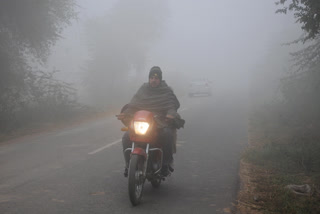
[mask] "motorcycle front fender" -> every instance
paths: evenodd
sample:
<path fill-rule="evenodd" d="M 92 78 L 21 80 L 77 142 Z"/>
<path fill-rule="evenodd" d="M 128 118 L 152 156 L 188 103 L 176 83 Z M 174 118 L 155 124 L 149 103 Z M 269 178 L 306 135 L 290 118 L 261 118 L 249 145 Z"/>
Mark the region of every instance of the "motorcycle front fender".
<path fill-rule="evenodd" d="M 146 160 L 147 156 L 147 155 L 144 149 L 138 147 L 134 148 L 134 149 L 131 153 L 131 155 L 138 155 L 143 156 Z"/>

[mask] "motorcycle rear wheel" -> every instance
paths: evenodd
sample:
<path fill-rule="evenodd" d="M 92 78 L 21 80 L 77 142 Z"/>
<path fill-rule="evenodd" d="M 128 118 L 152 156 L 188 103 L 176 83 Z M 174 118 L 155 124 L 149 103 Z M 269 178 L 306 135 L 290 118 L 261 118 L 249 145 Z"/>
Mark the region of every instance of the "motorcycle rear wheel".
<path fill-rule="evenodd" d="M 144 159 L 142 156 L 138 155 L 132 155 L 129 166 L 128 181 L 129 197 L 132 204 L 134 206 L 138 205 L 140 203 L 142 196 L 143 188 L 145 179 L 143 175 L 144 169 Z"/>

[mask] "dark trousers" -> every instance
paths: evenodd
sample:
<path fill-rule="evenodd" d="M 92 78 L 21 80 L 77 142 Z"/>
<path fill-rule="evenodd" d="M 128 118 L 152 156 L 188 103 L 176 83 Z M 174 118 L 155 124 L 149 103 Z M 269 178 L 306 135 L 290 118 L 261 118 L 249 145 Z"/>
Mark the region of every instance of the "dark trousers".
<path fill-rule="evenodd" d="M 169 128 L 161 128 L 163 129 L 159 129 L 159 134 L 158 138 L 159 142 L 161 142 L 163 146 L 163 164 L 166 165 L 172 162 L 173 162 L 173 148 L 175 132 L 175 129 Z M 123 147 L 123 151 L 128 148 L 131 148 L 132 146 L 132 142 L 130 141 L 129 132 L 126 132 L 123 136 L 122 141 Z M 124 155 L 126 164 L 127 167 L 130 159 L 130 152 L 126 152 Z"/>

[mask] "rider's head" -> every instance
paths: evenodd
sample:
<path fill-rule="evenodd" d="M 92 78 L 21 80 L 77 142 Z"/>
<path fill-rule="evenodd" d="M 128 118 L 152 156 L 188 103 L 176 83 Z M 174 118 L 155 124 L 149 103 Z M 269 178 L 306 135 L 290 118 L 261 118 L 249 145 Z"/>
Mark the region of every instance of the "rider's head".
<path fill-rule="evenodd" d="M 160 68 L 161 67 L 155 66 L 154 66 L 150 69 L 149 76 L 149 85 L 153 88 L 158 87 L 160 85 L 162 78 L 162 72 Z"/>

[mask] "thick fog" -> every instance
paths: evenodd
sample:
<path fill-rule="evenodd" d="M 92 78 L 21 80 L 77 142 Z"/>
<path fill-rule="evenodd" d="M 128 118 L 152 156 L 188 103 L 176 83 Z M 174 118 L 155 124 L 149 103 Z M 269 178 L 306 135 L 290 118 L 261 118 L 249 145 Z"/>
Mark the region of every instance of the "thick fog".
<path fill-rule="evenodd" d="M 7 0 L 0 3 L 0 121 L 0 213 L 125 213 L 209 213 L 239 213 L 235 206 L 275 213 L 319 212 L 320 166 L 320 86 L 320 0 L 301 1 L 291 0 L 84 0 Z M 158 65 L 162 71 L 162 77 L 175 93 L 155 76 L 160 74 L 158 68 L 149 76 L 150 68 Z M 290 186 L 307 192 L 297 191 L 300 196 L 289 195 Z M 142 189 L 145 193 L 139 207 L 132 207 L 141 199 Z M 153 184 L 142 188 L 148 180 Z"/>
<path fill-rule="evenodd" d="M 112 100 L 121 97 L 119 103 L 130 98 L 140 85 L 147 80 L 148 70 L 154 65 L 160 66 L 163 71 L 163 77 L 175 90 L 180 95 L 185 95 L 189 82 L 194 79 L 207 79 L 211 81 L 213 89 L 218 92 L 251 91 L 251 95 L 261 98 L 262 95 L 269 96 L 274 93 L 279 80 L 289 68 L 290 52 L 293 48 L 282 44 L 292 41 L 300 36 L 299 24 L 295 24 L 292 16 L 274 13 L 278 9 L 273 1 L 252 0 L 236 1 L 215 1 L 209 0 L 195 1 L 191 0 L 157 1 L 140 0 L 136 1 L 123 0 L 101 1 L 103 0 L 90 1 L 78 0 L 78 19 L 64 32 L 63 37 L 54 48 L 48 62 L 49 66 L 60 70 L 56 77 L 72 83 L 79 91 L 79 99 L 86 104 L 105 106 Z"/>

